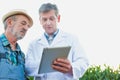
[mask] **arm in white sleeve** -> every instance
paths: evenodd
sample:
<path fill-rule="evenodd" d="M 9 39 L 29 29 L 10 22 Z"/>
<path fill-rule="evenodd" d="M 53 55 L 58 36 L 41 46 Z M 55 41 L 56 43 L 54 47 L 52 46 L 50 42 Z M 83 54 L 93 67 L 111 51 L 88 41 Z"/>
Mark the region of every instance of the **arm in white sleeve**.
<path fill-rule="evenodd" d="M 26 55 L 25 62 L 25 69 L 26 73 L 28 76 L 32 76 L 36 75 L 38 66 L 36 60 L 34 52 L 34 47 L 30 44 Z"/>
<path fill-rule="evenodd" d="M 76 37 L 75 39 L 74 37 L 71 50 L 72 58 L 71 62 L 72 68 L 72 75 L 71 73 L 69 74 L 65 74 L 68 75 L 70 78 L 70 76 L 74 78 L 74 79 L 78 79 L 83 76 L 87 69 L 89 65 L 89 62 L 84 52 L 84 51 L 80 45 L 79 41 Z"/>

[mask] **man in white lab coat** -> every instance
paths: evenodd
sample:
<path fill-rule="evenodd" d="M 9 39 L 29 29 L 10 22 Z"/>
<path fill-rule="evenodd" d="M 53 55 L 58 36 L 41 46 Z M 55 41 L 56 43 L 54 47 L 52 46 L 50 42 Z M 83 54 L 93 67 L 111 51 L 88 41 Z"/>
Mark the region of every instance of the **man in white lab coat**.
<path fill-rule="evenodd" d="M 77 38 L 70 34 L 66 33 L 61 30 L 57 28 L 57 25 L 60 21 L 60 17 L 57 6 L 54 4 L 48 3 L 44 3 L 39 9 L 39 16 L 40 23 L 45 31 L 43 35 L 37 39 L 31 42 L 28 49 L 26 57 L 26 71 L 29 76 L 34 76 L 36 80 L 79 80 L 79 78 L 83 76 L 83 75 L 87 69 L 89 65 L 88 59 L 87 59 L 85 54 L 82 49 Z M 43 48 L 48 47 L 62 47 L 64 46 L 71 46 L 70 54 L 69 52 L 68 58 L 65 59 L 61 58 L 57 58 L 57 59 L 53 61 L 52 65 L 51 65 L 54 70 L 56 70 L 56 72 L 45 73 L 43 74 L 38 74 L 39 64 L 40 66 L 40 61 L 42 56 Z"/>

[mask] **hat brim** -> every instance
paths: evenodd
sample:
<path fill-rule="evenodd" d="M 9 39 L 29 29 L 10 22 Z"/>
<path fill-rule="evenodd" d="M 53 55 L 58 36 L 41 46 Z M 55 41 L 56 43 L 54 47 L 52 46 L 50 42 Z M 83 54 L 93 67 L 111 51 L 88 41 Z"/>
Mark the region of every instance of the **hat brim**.
<path fill-rule="evenodd" d="M 15 15 L 22 15 L 26 16 L 29 20 L 30 22 L 30 26 L 34 25 L 33 24 L 33 21 L 31 17 L 24 11 L 20 10 L 13 10 L 15 11 L 11 11 L 6 14 L 2 17 L 2 22 L 3 22 L 9 17 Z"/>

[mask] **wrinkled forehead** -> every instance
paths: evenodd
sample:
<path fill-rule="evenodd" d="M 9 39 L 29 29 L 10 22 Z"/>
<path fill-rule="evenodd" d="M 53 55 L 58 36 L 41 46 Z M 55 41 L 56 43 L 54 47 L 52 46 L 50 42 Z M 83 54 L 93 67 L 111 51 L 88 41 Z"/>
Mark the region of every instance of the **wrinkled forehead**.
<path fill-rule="evenodd" d="M 31 26 L 31 22 L 30 22 L 29 18 L 25 17 L 27 16 L 21 15 L 16 15 L 17 22 L 18 21 L 23 22 L 24 23 L 30 26 Z"/>
<path fill-rule="evenodd" d="M 45 16 L 47 15 L 43 16 L 45 15 L 41 16 L 40 17 L 41 20 L 48 19 L 53 19 L 51 20 L 58 18 L 54 15 L 49 15 Z"/>

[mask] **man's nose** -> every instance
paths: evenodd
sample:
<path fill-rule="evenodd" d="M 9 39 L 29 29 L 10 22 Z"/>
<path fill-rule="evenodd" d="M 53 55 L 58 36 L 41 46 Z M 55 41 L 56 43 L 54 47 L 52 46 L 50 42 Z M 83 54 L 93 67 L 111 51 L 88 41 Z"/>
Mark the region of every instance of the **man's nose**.
<path fill-rule="evenodd" d="M 46 23 L 49 24 L 51 23 L 49 19 L 48 19 Z"/>
<path fill-rule="evenodd" d="M 27 25 L 23 28 L 27 31 L 29 28 L 29 26 Z"/>

